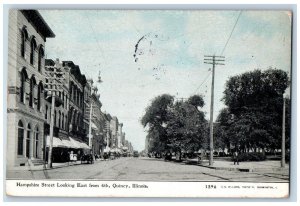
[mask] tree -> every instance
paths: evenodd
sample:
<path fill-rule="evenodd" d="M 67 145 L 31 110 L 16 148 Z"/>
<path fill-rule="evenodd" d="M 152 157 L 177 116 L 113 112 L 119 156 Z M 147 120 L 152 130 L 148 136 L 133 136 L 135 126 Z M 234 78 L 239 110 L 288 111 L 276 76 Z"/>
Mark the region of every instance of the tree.
<path fill-rule="evenodd" d="M 173 105 L 174 99 L 171 95 L 165 94 L 164 94 L 157 97 L 152 101 L 151 105 L 146 108 L 146 112 L 142 118 L 141 122 L 144 127 L 148 126 L 149 128 L 149 135 L 152 141 L 152 147 L 160 150 L 164 150 L 165 149 L 168 142 L 165 126 L 168 120 L 169 111 L 170 109 Z M 152 150 L 151 147 L 150 150 Z"/>
<path fill-rule="evenodd" d="M 224 152 L 225 148 L 230 148 L 230 139 L 228 133 L 229 125 L 230 125 L 232 120 L 232 116 L 229 112 L 227 108 L 225 108 L 221 110 L 216 120 L 217 124 L 215 125 L 214 132 L 214 136 L 215 148 L 221 148 Z"/>
<path fill-rule="evenodd" d="M 225 134 L 221 137 L 224 139 L 229 139 L 230 143 L 239 147 L 245 151 L 248 149 L 265 148 L 275 149 L 280 147 L 281 133 L 283 94 L 289 84 L 287 73 L 281 70 L 275 69 L 270 69 L 263 72 L 264 71 L 257 70 L 232 77 L 227 81 L 223 99 L 227 108 L 226 114 L 224 110 L 219 116 L 220 125 L 224 127 Z"/>
<path fill-rule="evenodd" d="M 171 148 L 177 151 L 181 152 L 182 150 L 189 151 L 196 151 L 203 147 L 204 143 L 205 143 L 208 136 L 207 133 L 207 121 L 205 120 L 205 116 L 203 112 L 198 109 L 199 104 L 191 104 L 189 100 L 185 102 L 179 102 L 175 103 L 172 111 L 169 116 L 170 118 L 166 128 L 167 130 L 167 134 L 169 138 L 171 144 Z M 203 106 L 203 102 L 201 105 Z"/>
<path fill-rule="evenodd" d="M 200 109 L 204 106 L 204 102 L 202 96 L 196 95 L 192 96 L 186 101 L 179 101 L 174 103 L 174 97 L 165 94 L 157 97 L 153 100 L 150 106 L 146 110 L 146 112 L 141 121 L 144 127 L 149 126 L 148 135 L 147 139 L 151 139 L 148 150 L 151 151 L 161 152 L 163 150 L 171 150 L 175 152 L 190 151 L 195 151 L 203 147 L 204 143 L 208 137 L 207 132 L 207 122 L 204 114 Z"/>

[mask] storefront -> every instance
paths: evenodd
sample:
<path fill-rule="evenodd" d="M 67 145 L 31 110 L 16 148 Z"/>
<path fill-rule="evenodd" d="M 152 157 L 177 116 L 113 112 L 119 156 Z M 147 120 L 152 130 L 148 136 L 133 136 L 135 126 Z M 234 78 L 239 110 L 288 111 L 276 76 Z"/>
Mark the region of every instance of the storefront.
<path fill-rule="evenodd" d="M 53 137 L 53 147 L 52 154 L 53 162 L 64 162 L 75 161 L 80 160 L 82 155 L 87 153 L 90 151 L 90 147 L 85 143 L 74 139 L 75 138 L 70 137 L 63 139 L 55 137 Z M 46 162 L 48 159 L 48 154 L 50 142 L 50 136 L 46 136 L 46 146 L 47 144 L 46 152 L 47 150 L 46 157 Z"/>

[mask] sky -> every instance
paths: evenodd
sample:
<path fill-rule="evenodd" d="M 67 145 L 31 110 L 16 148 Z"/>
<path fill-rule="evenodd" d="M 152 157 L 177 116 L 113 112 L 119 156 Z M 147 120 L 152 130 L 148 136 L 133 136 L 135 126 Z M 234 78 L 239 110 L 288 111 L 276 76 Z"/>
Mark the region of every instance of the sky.
<path fill-rule="evenodd" d="M 147 128 L 143 128 L 140 121 L 145 112 L 146 107 L 150 105 L 152 99 L 161 94 L 170 94 L 177 98 L 187 98 L 195 94 L 203 95 L 205 103 L 203 110 L 209 120 L 209 114 L 211 82 L 211 65 L 204 63 L 204 55 L 220 55 L 225 56 L 225 65 L 216 66 L 215 74 L 214 121 L 220 110 L 225 107 L 222 99 L 226 81 L 233 76 L 257 69 L 265 70 L 271 67 L 290 72 L 291 62 L 291 14 L 287 11 L 216 11 L 210 10 L 204 11 L 170 10 L 40 10 L 41 14 L 56 35 L 56 38 L 47 39 L 45 48 L 46 58 L 54 59 L 58 58 L 62 61 L 69 60 L 80 66 L 81 71 L 88 78 L 93 78 L 95 82 L 100 70 L 103 83 L 97 85 L 102 105 L 102 110 L 118 118 L 123 124 L 123 130 L 126 134 L 126 139 L 132 142 L 134 148 L 138 150 L 144 150 Z"/>

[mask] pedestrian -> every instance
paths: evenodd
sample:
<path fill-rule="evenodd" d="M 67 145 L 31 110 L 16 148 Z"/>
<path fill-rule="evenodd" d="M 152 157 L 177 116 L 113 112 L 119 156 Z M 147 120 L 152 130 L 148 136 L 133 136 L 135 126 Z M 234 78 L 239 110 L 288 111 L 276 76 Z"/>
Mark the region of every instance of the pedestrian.
<path fill-rule="evenodd" d="M 237 163 L 238 166 L 239 164 L 239 154 L 237 150 L 233 153 L 234 165 Z"/>

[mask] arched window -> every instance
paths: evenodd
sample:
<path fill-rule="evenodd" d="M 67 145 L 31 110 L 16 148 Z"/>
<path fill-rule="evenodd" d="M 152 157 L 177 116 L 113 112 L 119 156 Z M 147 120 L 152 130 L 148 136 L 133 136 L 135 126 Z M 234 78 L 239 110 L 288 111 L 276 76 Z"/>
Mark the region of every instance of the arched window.
<path fill-rule="evenodd" d="M 29 100 L 29 106 L 32 107 L 33 107 L 34 103 L 33 104 L 34 100 L 34 87 L 36 83 L 34 76 L 32 76 L 30 80 L 30 85 Z"/>
<path fill-rule="evenodd" d="M 68 99 L 69 99 L 67 95 L 65 97 L 65 106 L 66 110 L 68 106 Z"/>
<path fill-rule="evenodd" d="M 18 126 L 18 146 L 17 155 L 23 155 L 24 149 L 24 129 L 23 122 L 20 120 L 19 119 Z"/>
<path fill-rule="evenodd" d="M 46 105 L 45 110 L 45 119 L 47 119 L 48 115 L 48 105 Z"/>
<path fill-rule="evenodd" d="M 40 45 L 38 53 L 38 71 L 41 72 L 42 64 L 42 59 L 44 56 L 44 50 L 42 45 Z"/>
<path fill-rule="evenodd" d="M 74 101 L 75 104 L 77 104 L 77 87 L 75 87 Z"/>
<path fill-rule="evenodd" d="M 64 123 L 64 113 L 62 113 L 62 120 L 61 127 L 63 130 L 65 126 Z"/>
<path fill-rule="evenodd" d="M 66 108 L 67 104 L 67 95 L 65 93 L 64 100 L 64 108 Z"/>
<path fill-rule="evenodd" d="M 37 101 L 37 106 L 39 112 L 41 109 L 41 99 L 42 87 L 42 83 L 40 82 L 38 86 Z"/>
<path fill-rule="evenodd" d="M 35 130 L 34 145 L 34 157 L 37 158 L 38 158 L 39 154 L 39 130 L 37 126 Z"/>
<path fill-rule="evenodd" d="M 30 44 L 30 63 L 33 64 L 34 64 L 34 59 L 35 57 L 34 52 L 35 54 L 36 44 L 35 37 L 32 37 Z"/>
<path fill-rule="evenodd" d="M 20 78 L 20 102 L 25 103 L 25 96 L 26 92 L 25 87 L 25 83 L 27 78 L 27 74 L 25 68 L 23 68 L 20 75 L 21 75 Z"/>
<path fill-rule="evenodd" d="M 67 113 L 65 116 L 65 130 L 68 130 L 68 126 Z"/>
<path fill-rule="evenodd" d="M 64 104 L 65 104 L 64 100 L 65 94 L 64 96 L 64 91 L 62 91 L 62 106 L 64 109 Z"/>
<path fill-rule="evenodd" d="M 70 92 L 69 90 L 70 94 L 70 98 L 72 101 L 73 97 L 73 82 L 71 80 L 70 85 Z"/>
<path fill-rule="evenodd" d="M 25 26 L 24 26 L 21 32 L 21 56 L 24 57 L 25 57 L 26 47 L 26 41 L 28 37 L 28 34 Z"/>
<path fill-rule="evenodd" d="M 31 132 L 31 128 L 30 124 L 28 124 L 27 129 L 26 144 L 26 157 L 29 157 L 30 155 L 30 142 Z"/>
<path fill-rule="evenodd" d="M 80 91 L 79 94 L 79 105 L 81 108 L 81 97 L 82 99 L 81 95 L 82 96 Z"/>
<path fill-rule="evenodd" d="M 58 124 L 59 129 L 61 126 L 61 112 L 59 111 Z"/>

